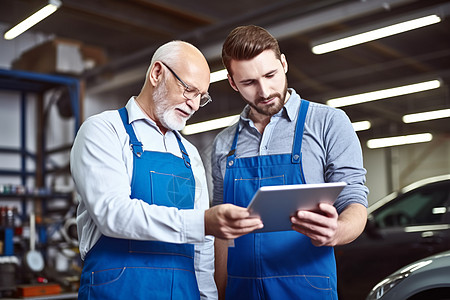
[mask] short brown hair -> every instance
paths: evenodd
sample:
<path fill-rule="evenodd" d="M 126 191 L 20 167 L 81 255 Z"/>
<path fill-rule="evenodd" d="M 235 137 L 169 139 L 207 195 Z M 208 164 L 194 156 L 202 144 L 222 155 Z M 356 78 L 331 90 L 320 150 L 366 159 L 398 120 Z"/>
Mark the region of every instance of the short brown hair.
<path fill-rule="evenodd" d="M 281 59 L 281 54 L 278 42 L 268 31 L 261 27 L 253 25 L 248 25 L 246 26 L 239 26 L 232 30 L 224 42 L 222 49 L 222 62 L 227 69 L 230 75 L 232 75 L 230 68 L 231 60 L 247 60 L 255 57 L 264 51 L 269 49 L 274 51 L 276 58 Z"/>

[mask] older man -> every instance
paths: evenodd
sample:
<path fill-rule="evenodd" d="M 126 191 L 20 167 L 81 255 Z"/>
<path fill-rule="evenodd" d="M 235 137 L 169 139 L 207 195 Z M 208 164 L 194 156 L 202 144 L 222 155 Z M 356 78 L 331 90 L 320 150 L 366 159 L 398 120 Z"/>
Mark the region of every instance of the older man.
<path fill-rule="evenodd" d="M 197 149 L 177 132 L 199 107 L 206 105 L 211 99 L 208 93 L 210 71 L 207 62 L 199 50 L 190 44 L 180 41 L 174 41 L 161 46 L 154 54 L 141 91 L 137 97 L 131 97 L 125 107 L 116 111 L 107 111 L 87 119 L 79 130 L 71 152 L 71 172 L 81 199 L 78 209 L 77 218 L 81 256 L 84 260 L 78 299 L 184 299 L 217 298 L 217 293 L 213 278 L 213 234 L 222 238 L 235 238 L 262 226 L 260 220 L 249 218 L 246 209 L 231 205 L 225 205 L 208 209 L 209 203 L 204 168 Z"/>

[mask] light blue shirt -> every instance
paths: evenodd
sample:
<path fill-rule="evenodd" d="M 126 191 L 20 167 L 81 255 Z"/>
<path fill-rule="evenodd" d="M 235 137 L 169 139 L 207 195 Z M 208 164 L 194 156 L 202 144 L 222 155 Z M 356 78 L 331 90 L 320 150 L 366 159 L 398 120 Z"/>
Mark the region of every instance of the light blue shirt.
<path fill-rule="evenodd" d="M 77 220 L 80 252 L 82 259 L 102 235 L 117 238 L 160 241 L 174 243 L 188 243 L 195 244 L 195 270 L 202 299 L 217 299 L 217 292 L 213 277 L 214 271 L 214 237 L 204 235 L 204 211 L 209 208 L 209 199 L 204 167 L 197 149 L 176 131 L 168 131 L 163 135 L 155 122 L 144 114 L 132 97 L 126 105 L 130 121 L 138 138 L 143 144 L 144 150 L 148 151 L 169 152 L 181 158 L 181 154 L 176 135 L 180 136 L 189 155 L 196 184 L 194 209 L 180 210 L 174 207 L 151 205 L 139 199 L 130 199 L 133 168 L 133 155 L 129 145 L 129 139 L 117 110 L 107 111 L 91 117 L 84 122 L 77 134 L 71 153 L 71 171 L 77 190 L 81 198 L 77 212 Z"/>
<path fill-rule="evenodd" d="M 367 199 L 368 189 L 365 185 L 365 177 L 366 171 L 363 167 L 362 150 L 356 134 L 347 115 L 341 110 L 320 104 L 311 102 L 307 113 L 302 143 L 302 162 L 306 183 L 319 183 L 344 181 L 348 184 L 341 193 L 335 203 L 336 210 L 340 213 L 351 203 L 359 203 L 367 207 Z M 269 155 L 291 153 L 292 149 L 296 122 L 301 99 L 294 89 L 289 89 L 290 96 L 281 111 L 271 117 L 270 121 L 265 128 L 263 134 L 258 131 L 248 116 L 250 108 L 248 104 L 242 111 L 239 122 L 225 129 L 216 136 L 211 156 L 213 186 L 213 205 L 223 203 L 223 184 L 226 168 L 226 157 L 230 150 L 237 126 L 239 126 L 239 137 L 236 152 L 236 157 L 249 157 L 261 155 Z"/>

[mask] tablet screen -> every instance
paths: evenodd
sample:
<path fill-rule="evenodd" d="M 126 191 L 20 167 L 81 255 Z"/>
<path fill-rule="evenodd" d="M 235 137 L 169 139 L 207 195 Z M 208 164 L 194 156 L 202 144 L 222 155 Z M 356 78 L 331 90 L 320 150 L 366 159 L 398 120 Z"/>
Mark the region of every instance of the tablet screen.
<path fill-rule="evenodd" d="M 258 216 L 263 220 L 264 228 L 253 232 L 267 232 L 292 230 L 291 227 L 290 217 L 298 210 L 311 210 L 316 208 L 318 203 L 325 202 L 333 204 L 336 199 L 346 184 L 345 182 L 335 182 L 333 183 L 307 184 L 284 185 L 278 186 L 265 186 L 260 188 L 255 194 L 248 206 L 251 216 Z"/>

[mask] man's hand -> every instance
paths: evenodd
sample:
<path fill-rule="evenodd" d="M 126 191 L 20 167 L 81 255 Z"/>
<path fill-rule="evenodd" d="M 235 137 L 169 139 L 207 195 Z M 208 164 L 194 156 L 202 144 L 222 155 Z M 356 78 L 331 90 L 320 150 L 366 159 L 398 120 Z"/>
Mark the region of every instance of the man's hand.
<path fill-rule="evenodd" d="M 338 225 L 338 214 L 334 206 L 326 203 L 320 203 L 317 210 L 313 211 L 305 211 L 301 210 L 297 211 L 295 215 L 291 217 L 292 229 L 311 238 L 313 245 L 318 246 L 335 246 L 337 241 L 336 240 Z"/>
<path fill-rule="evenodd" d="M 262 221 L 259 218 L 251 217 L 247 209 L 242 207 L 237 206 L 230 204 L 222 204 L 213 207 L 205 211 L 205 235 L 212 235 L 222 239 L 234 239 L 263 227 Z"/>
<path fill-rule="evenodd" d="M 291 217 L 292 227 L 295 230 L 311 238 L 313 245 L 318 246 L 332 246 L 341 245 L 349 243 L 358 237 L 364 229 L 367 219 L 367 209 L 363 205 L 356 203 L 348 205 L 339 215 L 333 205 L 325 203 L 320 203 L 317 210 L 313 211 L 297 211 L 295 215 Z"/>

